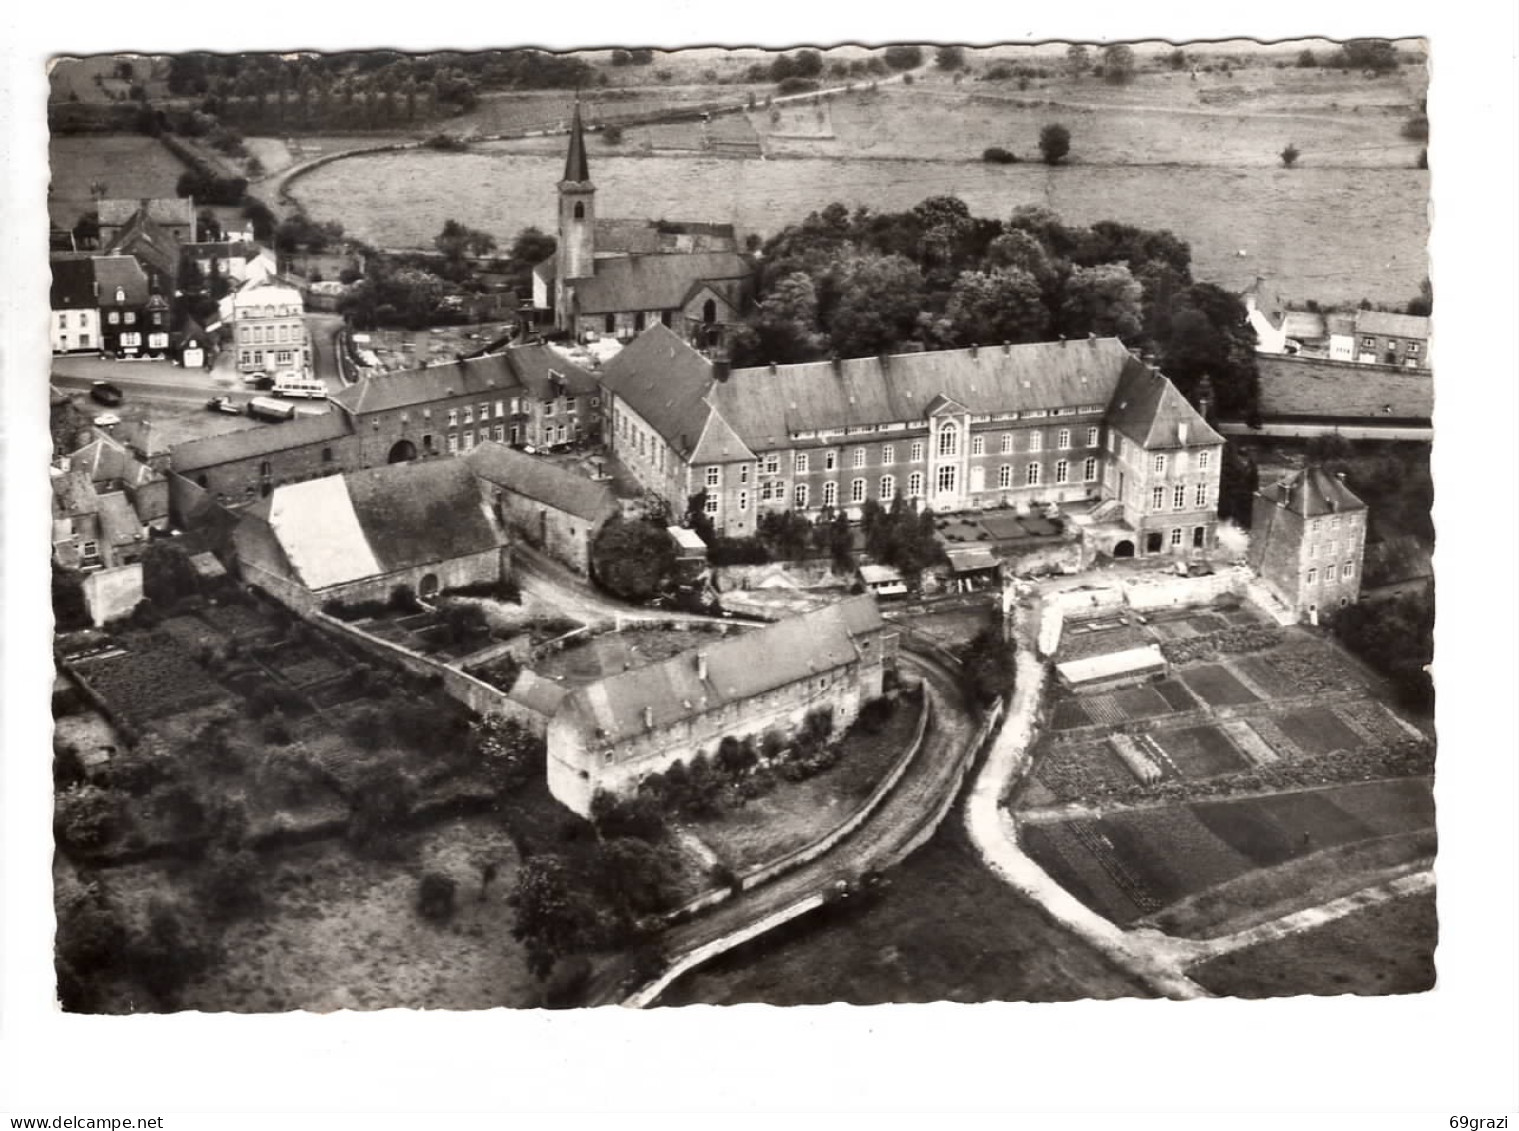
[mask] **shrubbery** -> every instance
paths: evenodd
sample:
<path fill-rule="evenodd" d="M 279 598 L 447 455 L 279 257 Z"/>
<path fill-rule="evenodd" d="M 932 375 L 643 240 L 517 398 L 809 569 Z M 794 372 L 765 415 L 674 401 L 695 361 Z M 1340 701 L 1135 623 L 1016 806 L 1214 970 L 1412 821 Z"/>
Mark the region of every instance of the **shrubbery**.
<path fill-rule="evenodd" d="M 1018 162 L 1018 157 L 1013 152 L 1001 147 L 993 146 L 984 150 L 982 156 L 983 162 L 999 164 L 1010 164 Z"/>
<path fill-rule="evenodd" d="M 418 912 L 422 917 L 435 922 L 442 922 L 452 919 L 456 911 L 456 900 L 457 884 L 453 878 L 441 873 L 429 871 L 422 876 L 418 891 Z"/>

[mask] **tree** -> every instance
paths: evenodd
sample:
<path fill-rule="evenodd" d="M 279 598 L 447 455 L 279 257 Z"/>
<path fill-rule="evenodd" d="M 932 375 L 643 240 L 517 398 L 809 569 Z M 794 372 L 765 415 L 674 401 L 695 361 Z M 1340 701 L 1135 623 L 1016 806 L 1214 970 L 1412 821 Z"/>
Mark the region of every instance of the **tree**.
<path fill-rule="evenodd" d="M 575 883 L 568 863 L 563 857 L 553 854 L 537 854 L 527 859 L 518 871 L 515 889 L 507 901 L 514 910 L 513 936 L 526 947 L 529 970 L 540 980 L 546 979 L 558 959 L 592 948 L 599 934 L 600 920 L 596 906 L 581 886 Z"/>
<path fill-rule="evenodd" d="M 1281 160 L 1284 167 L 1289 168 L 1294 166 L 1301 153 L 1292 143 L 1289 143 L 1279 154 Z"/>
<path fill-rule="evenodd" d="M 484 765 L 487 778 L 500 794 L 511 794 L 544 773 L 546 765 L 546 741 L 517 719 L 495 714 L 487 714 L 471 725 L 471 735 L 475 754 Z"/>
<path fill-rule="evenodd" d="M 520 231 L 514 240 L 510 252 L 511 258 L 530 265 L 536 265 L 553 255 L 557 247 L 556 237 L 545 233 L 535 226 L 528 226 Z"/>
<path fill-rule="evenodd" d="M 455 915 L 457 884 L 453 878 L 442 873 L 428 871 L 421 877 L 418 892 L 418 912 L 422 917 L 437 922 L 447 921 Z"/>
<path fill-rule="evenodd" d="M 1117 85 L 1126 84 L 1132 80 L 1135 72 L 1135 59 L 1133 49 L 1125 44 L 1114 44 L 1105 48 L 1103 55 L 1103 77 L 1107 82 Z"/>
<path fill-rule="evenodd" d="M 1368 70 L 1378 74 L 1384 74 L 1397 69 L 1399 65 L 1398 55 L 1395 47 L 1390 41 L 1383 39 L 1355 39 L 1347 42 L 1343 49 L 1347 65 L 1356 69 Z"/>
<path fill-rule="evenodd" d="M 1169 67 L 1176 72 L 1186 67 L 1186 56 L 1184 51 L 1178 47 L 1166 56 Z"/>
<path fill-rule="evenodd" d="M 1067 71 L 1073 77 L 1079 78 L 1087 74 L 1091 67 L 1089 50 L 1084 44 L 1071 44 L 1066 51 Z"/>
<path fill-rule="evenodd" d="M 904 71 L 916 69 L 923 65 L 923 53 L 921 47 L 914 45 L 894 45 L 887 48 L 884 53 L 884 60 L 887 67 L 896 71 Z"/>
<path fill-rule="evenodd" d="M 496 249 L 496 239 L 488 233 L 468 227 L 452 219 L 447 219 L 439 235 L 434 238 L 434 246 L 449 260 L 457 262 L 463 259 L 467 253 L 482 258 Z"/>
<path fill-rule="evenodd" d="M 952 45 L 945 45 L 937 48 L 935 54 L 935 64 L 939 69 L 947 71 L 958 71 L 965 67 L 965 55 L 963 47 Z"/>
<path fill-rule="evenodd" d="M 960 661 L 965 693 L 974 703 L 987 708 L 999 697 L 1013 691 L 1016 673 L 1016 658 L 1013 646 L 1005 640 L 1000 625 L 992 624 L 981 629 L 972 640 L 960 648 L 957 657 Z"/>
<path fill-rule="evenodd" d="M 1318 61 L 1313 51 L 1305 48 L 1297 55 L 1296 65 L 1301 68 L 1313 68 L 1318 66 Z"/>
<path fill-rule="evenodd" d="M 166 609 L 182 598 L 200 595 L 199 579 L 184 547 L 173 540 L 159 539 L 148 542 L 141 559 L 143 595 L 145 599 Z"/>
<path fill-rule="evenodd" d="M 675 553 L 668 533 L 661 527 L 647 521 L 614 516 L 597 534 L 592 546 L 592 563 L 596 580 L 612 594 L 628 601 L 643 602 L 668 589 L 674 575 Z"/>
<path fill-rule="evenodd" d="M 667 910 L 674 906 L 678 897 L 680 872 L 678 860 L 668 847 L 632 837 L 620 837 L 604 841 L 598 846 L 596 863 L 602 891 L 624 921 L 645 914 Z"/>
<path fill-rule="evenodd" d="M 962 343 L 983 344 L 1002 342 L 1020 343 L 1040 341 L 1047 336 L 1049 317 L 1038 281 L 1027 271 L 1016 266 L 989 272 L 965 272 L 960 275 L 954 286 L 946 312 L 957 340 Z"/>
<path fill-rule="evenodd" d="M 1421 282 L 1419 295 L 1409 301 L 1406 307 L 1406 313 L 1417 316 L 1429 317 L 1432 313 L 1433 305 L 1432 287 L 1431 280 L 1427 277 Z"/>
<path fill-rule="evenodd" d="M 1091 335 L 1129 339 L 1140 334 L 1142 288 L 1125 265 L 1109 263 L 1086 268 L 1074 266 L 1065 288 L 1065 297 L 1059 312 L 1059 328 L 1066 337 L 1084 337 Z"/>
<path fill-rule="evenodd" d="M 603 127 L 601 131 L 602 142 L 610 146 L 616 146 L 622 143 L 624 136 L 623 126 L 616 124 L 610 124 Z"/>
<path fill-rule="evenodd" d="M 1070 134 L 1068 129 L 1060 124 L 1047 124 L 1042 128 L 1039 139 L 1039 146 L 1044 162 L 1052 166 L 1059 164 L 1070 151 Z"/>
<path fill-rule="evenodd" d="M 918 314 L 925 307 L 924 279 L 917 265 L 900 255 L 885 256 L 864 254 L 850 257 L 836 265 L 837 301 L 827 321 L 827 331 L 834 350 L 846 357 L 862 357 L 889 353 L 911 338 L 917 326 Z"/>
<path fill-rule="evenodd" d="M 1217 414 L 1228 419 L 1242 419 L 1251 424 L 1259 422 L 1259 379 L 1256 363 L 1254 330 L 1249 326 L 1240 297 L 1212 284 L 1196 282 L 1176 295 L 1170 306 L 1168 331 L 1156 339 L 1162 368 L 1183 394 L 1196 403 L 1203 377 L 1210 378 Z"/>

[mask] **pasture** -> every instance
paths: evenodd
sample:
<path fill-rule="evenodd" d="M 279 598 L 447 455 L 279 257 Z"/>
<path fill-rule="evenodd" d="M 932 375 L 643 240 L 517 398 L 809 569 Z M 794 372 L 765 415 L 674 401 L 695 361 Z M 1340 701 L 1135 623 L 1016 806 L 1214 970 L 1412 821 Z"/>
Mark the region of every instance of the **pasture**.
<path fill-rule="evenodd" d="M 107 198 L 175 197 L 177 180 L 187 167 L 156 138 L 138 134 L 56 135 L 49 142 L 50 181 L 48 203 L 50 219 L 63 228 L 71 228 L 81 215 L 94 207 L 90 189 L 92 181 L 104 183 Z"/>

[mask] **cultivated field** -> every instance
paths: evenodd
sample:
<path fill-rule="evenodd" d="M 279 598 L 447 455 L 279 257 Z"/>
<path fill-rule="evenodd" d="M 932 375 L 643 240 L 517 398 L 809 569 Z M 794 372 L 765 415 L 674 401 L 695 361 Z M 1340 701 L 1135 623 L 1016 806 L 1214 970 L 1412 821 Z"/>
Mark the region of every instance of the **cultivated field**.
<path fill-rule="evenodd" d="M 770 234 L 833 201 L 883 210 L 904 210 L 935 194 L 959 195 L 976 215 L 1004 217 L 1020 204 L 1045 204 L 1075 224 L 1107 219 L 1174 230 L 1192 243 L 1194 276 L 1240 290 L 1263 273 L 1285 294 L 1315 296 L 1324 301 L 1359 300 L 1406 301 L 1426 275 L 1428 172 L 1394 167 L 1373 174 L 1355 168 L 1241 169 L 1213 166 L 992 166 L 976 162 L 811 158 L 751 161 L 714 157 L 632 157 L 595 153 L 598 205 L 604 215 L 734 223 L 741 233 Z M 556 222 L 553 186 L 562 172 L 562 154 L 519 155 L 483 145 L 479 151 L 457 154 L 422 151 L 356 157 L 321 168 L 291 188 L 317 218 L 340 220 L 353 235 L 383 246 L 427 248 L 447 218 L 485 229 L 508 241 L 526 225 L 552 230 Z"/>

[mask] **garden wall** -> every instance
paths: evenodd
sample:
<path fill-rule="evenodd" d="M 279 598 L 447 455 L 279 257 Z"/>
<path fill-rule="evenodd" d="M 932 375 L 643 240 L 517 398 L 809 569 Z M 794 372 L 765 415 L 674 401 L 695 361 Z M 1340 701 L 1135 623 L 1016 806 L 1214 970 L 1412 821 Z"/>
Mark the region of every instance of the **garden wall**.
<path fill-rule="evenodd" d="M 1208 604 L 1227 594 L 1243 594 L 1250 579 L 1250 572 L 1243 567 L 1234 567 L 1224 571 L 1200 577 L 1183 577 L 1159 573 L 1142 575 L 1129 578 L 1124 581 L 1124 595 L 1129 606 L 1137 610 L 1145 610 Z"/>
<path fill-rule="evenodd" d="M 999 554 L 1005 575 L 1009 574 L 1023 576 L 1052 573 L 1069 575 L 1079 573 L 1089 566 L 1090 562 L 1083 552 L 1083 540 L 1071 539 L 1035 547 L 1027 550 L 1014 550 Z"/>

